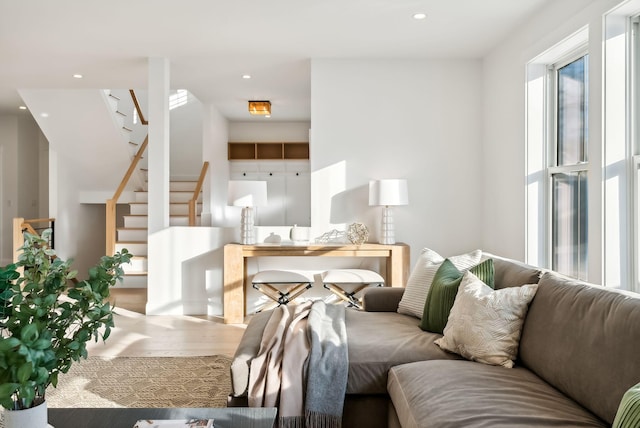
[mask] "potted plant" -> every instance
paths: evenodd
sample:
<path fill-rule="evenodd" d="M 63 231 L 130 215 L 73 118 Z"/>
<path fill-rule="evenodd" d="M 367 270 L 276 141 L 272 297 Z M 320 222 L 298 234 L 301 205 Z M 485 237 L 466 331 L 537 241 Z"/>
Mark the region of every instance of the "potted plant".
<path fill-rule="evenodd" d="M 18 262 L 0 269 L 0 403 L 5 409 L 5 428 L 12 428 L 8 423 L 22 410 L 44 413 L 44 421 L 29 424 L 34 428 L 46 427 L 46 413 L 45 392 L 49 385 L 57 386 L 59 374 L 68 372 L 73 362 L 87 357 L 86 342 L 92 338 L 96 341 L 107 339 L 113 326 L 113 309 L 108 300 L 110 289 L 123 275 L 121 264 L 129 262 L 132 256 L 126 249 L 112 256 L 104 256 L 97 265 L 90 269 L 88 280 L 71 282 L 77 274 L 71 268 L 71 260 L 64 261 L 56 257 L 54 251 L 46 246 L 52 230 L 48 229 L 41 236 L 25 233 L 25 240 Z"/>

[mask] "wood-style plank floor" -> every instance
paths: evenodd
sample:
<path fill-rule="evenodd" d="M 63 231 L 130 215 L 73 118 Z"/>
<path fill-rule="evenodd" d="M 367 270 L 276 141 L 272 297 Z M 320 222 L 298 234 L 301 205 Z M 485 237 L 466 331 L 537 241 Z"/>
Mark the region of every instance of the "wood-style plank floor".
<path fill-rule="evenodd" d="M 148 316 L 121 308 L 119 308 L 115 317 L 115 326 L 106 342 L 96 342 L 90 341 L 87 346 L 90 356 L 101 356 L 108 357 L 117 356 L 140 357 L 165 356 L 193 356 L 224 355 L 232 357 L 238 345 L 246 325 L 234 325 L 224 324 L 221 318 L 214 317 L 184 316 Z"/>

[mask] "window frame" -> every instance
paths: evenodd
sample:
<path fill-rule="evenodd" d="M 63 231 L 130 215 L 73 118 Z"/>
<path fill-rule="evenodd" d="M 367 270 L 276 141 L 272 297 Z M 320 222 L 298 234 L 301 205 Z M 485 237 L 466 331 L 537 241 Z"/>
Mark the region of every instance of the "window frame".
<path fill-rule="evenodd" d="M 586 70 L 589 70 L 589 57 L 588 45 L 585 43 L 567 52 L 554 61 L 548 64 L 546 68 L 546 99 L 544 103 L 546 110 L 546 141 L 544 145 L 546 164 L 545 173 L 546 177 L 545 184 L 546 217 L 545 236 L 546 245 L 545 258 L 545 264 L 555 270 L 554 259 L 555 259 L 553 233 L 555 227 L 554 218 L 554 193 L 553 180 L 555 175 L 561 174 L 584 173 L 586 177 L 587 187 L 589 183 L 588 134 L 584 136 L 583 150 L 586 160 L 566 165 L 558 165 L 558 152 L 559 146 L 558 131 L 559 127 L 558 118 L 559 103 L 557 74 L 560 69 L 586 56 Z M 585 265 L 578 268 L 579 274 L 578 279 L 588 280 L 589 243 L 588 232 L 589 213 L 587 210 L 586 225 L 586 252 Z M 589 78 L 587 74 L 586 97 L 588 103 L 589 97 Z M 589 125 L 589 109 L 586 110 L 585 124 Z"/>
<path fill-rule="evenodd" d="M 630 274 L 630 290 L 640 293 L 640 74 L 640 14 L 636 13 L 628 18 L 628 27 L 630 34 L 630 41 L 627 53 L 627 83 L 630 89 L 626 102 L 628 111 L 627 118 L 628 137 L 627 148 L 627 157 L 631 169 L 628 198 L 630 202 L 631 219 L 630 224 L 632 240 L 629 250 L 629 262 L 630 266 L 627 270 Z"/>

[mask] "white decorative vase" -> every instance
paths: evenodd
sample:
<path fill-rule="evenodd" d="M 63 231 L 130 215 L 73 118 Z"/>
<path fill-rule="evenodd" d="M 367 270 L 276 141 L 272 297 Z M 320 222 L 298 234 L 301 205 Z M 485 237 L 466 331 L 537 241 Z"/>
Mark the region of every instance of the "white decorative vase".
<path fill-rule="evenodd" d="M 46 428 L 51 426 L 47 422 L 47 406 L 46 401 L 39 405 L 28 409 L 20 410 L 4 410 L 4 424 L 5 428 Z"/>

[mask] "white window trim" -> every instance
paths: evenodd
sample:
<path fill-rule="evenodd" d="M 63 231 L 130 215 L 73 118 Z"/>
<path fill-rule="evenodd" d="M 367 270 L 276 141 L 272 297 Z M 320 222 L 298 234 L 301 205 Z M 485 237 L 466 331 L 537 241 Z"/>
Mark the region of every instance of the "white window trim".
<path fill-rule="evenodd" d="M 555 142 L 555 106 L 551 106 L 549 100 L 555 100 L 554 88 L 549 77 L 550 67 L 570 61 L 588 52 L 589 27 L 585 26 L 527 63 L 526 74 L 526 141 L 525 164 L 526 175 L 525 180 L 526 192 L 526 236 L 525 259 L 528 263 L 549 268 L 551 264 L 551 196 L 551 175 L 560 172 L 569 172 L 566 166 L 558 167 L 552 166 L 556 155 L 549 142 Z M 576 171 L 589 170 L 588 163 L 567 166 Z"/>

